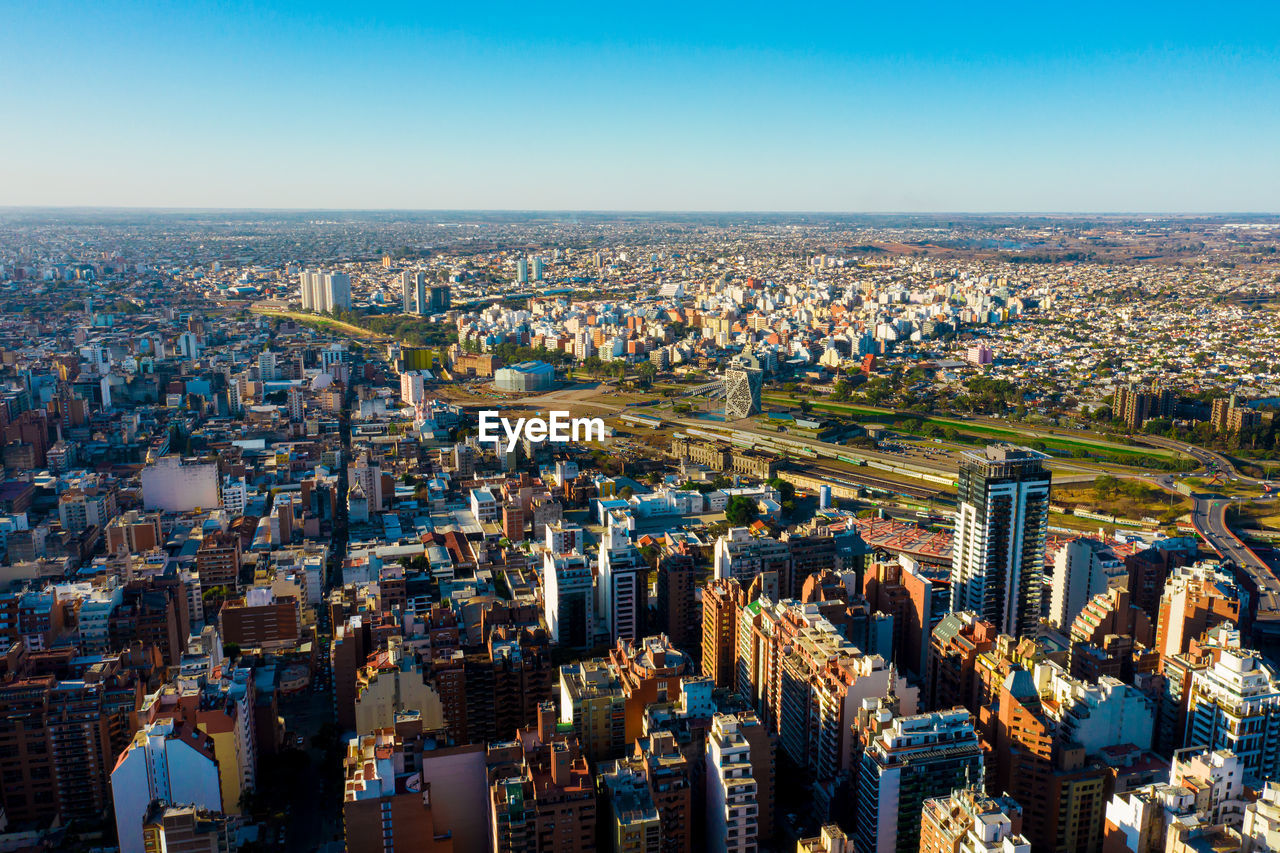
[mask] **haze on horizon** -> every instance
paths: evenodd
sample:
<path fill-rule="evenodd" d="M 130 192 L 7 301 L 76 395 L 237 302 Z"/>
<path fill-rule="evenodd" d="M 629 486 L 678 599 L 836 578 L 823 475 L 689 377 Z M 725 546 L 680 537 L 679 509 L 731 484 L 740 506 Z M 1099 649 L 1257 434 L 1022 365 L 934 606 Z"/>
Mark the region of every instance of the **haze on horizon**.
<path fill-rule="evenodd" d="M 912 7 L 910 16 L 887 6 L 817 5 L 784 13 L 777 6 L 648 4 L 643 11 L 564 3 L 557 7 L 391 4 L 367 12 L 325 2 L 183 8 L 143 1 L 120 8 L 57 2 L 7 9 L 0 106 L 11 121 L 0 156 L 0 205 L 332 210 L 1144 212 L 1277 211 L 1280 207 L 1280 47 L 1275 40 L 1280 5 L 1256 3 L 1212 17 L 1199 4 L 1076 4 L 1068 12 L 1011 5 L 974 12 L 949 5 Z"/>

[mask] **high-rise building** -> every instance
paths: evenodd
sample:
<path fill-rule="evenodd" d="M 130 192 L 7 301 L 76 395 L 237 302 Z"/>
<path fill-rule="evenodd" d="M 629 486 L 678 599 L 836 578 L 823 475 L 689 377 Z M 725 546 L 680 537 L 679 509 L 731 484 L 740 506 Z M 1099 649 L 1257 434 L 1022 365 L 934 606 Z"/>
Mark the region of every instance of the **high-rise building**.
<path fill-rule="evenodd" d="M 422 313 L 442 313 L 448 311 L 451 307 L 451 287 L 446 284 L 436 284 L 428 287 L 427 298 L 428 311 Z"/>
<path fill-rule="evenodd" d="M 1019 636 L 1038 633 L 1042 591 L 1051 475 L 1035 452 L 1006 445 L 987 446 L 983 455 L 967 454 L 960 466 L 951 581 L 953 611 L 968 610 L 995 626 L 999 632 Z"/>
<path fill-rule="evenodd" d="M 585 556 L 576 552 L 554 554 L 546 551 L 543 563 L 544 594 L 547 626 L 553 643 L 572 648 L 585 648 L 594 644 L 596 627 L 595 610 L 595 596 L 592 570 Z"/>
<path fill-rule="evenodd" d="M 535 256 L 533 259 L 533 279 L 536 281 L 542 281 L 544 277 L 544 259 L 540 256 Z"/>
<path fill-rule="evenodd" d="M 1195 747 L 1175 753 L 1170 768 L 1169 781 L 1116 792 L 1106 804 L 1103 849 L 1109 853 L 1141 853 L 1158 850 L 1224 849 L 1213 843 L 1187 844 L 1193 839 L 1209 840 L 1228 826 L 1239 827 L 1245 816 L 1244 786 L 1240 759 L 1227 751 L 1210 751 L 1202 747 Z M 1230 849 L 1239 849 L 1239 836 Z"/>
<path fill-rule="evenodd" d="M 1236 434 L 1256 428 L 1262 423 L 1262 415 L 1259 411 L 1240 405 L 1235 395 L 1230 397 L 1215 399 L 1212 404 L 1210 421 L 1216 431 L 1227 434 Z"/>
<path fill-rule="evenodd" d="M 149 853 L 144 837 L 144 823 L 153 801 L 160 800 L 221 812 L 223 808 L 218 763 L 214 754 L 213 738 L 190 724 L 179 725 L 169 718 L 146 725 L 138 731 L 133 741 L 118 759 L 111 776 L 117 836 L 121 853 Z"/>
<path fill-rule="evenodd" d="M 961 611 L 946 615 L 933 630 L 924 689 L 924 704 L 928 709 L 945 709 L 959 706 L 970 708 L 979 708 L 976 666 L 978 656 L 994 648 L 997 632 L 992 624 L 980 620 L 971 612 Z"/>
<path fill-rule="evenodd" d="M 758 788 L 753 773 L 751 746 L 739 729 L 738 719 L 734 715 L 716 714 L 707 740 L 706 771 L 706 826 L 707 848 L 718 853 L 755 853 L 759 843 L 759 805 Z"/>
<path fill-rule="evenodd" d="M 1211 666 L 1192 674 L 1187 707 L 1187 743 L 1232 751 L 1243 763 L 1245 783 L 1253 787 L 1260 787 L 1264 781 L 1280 778 L 1280 682 L 1274 669 L 1255 652 L 1241 648 L 1239 631 L 1223 625 L 1211 630 L 1207 643 L 1215 650 L 1217 659 Z"/>
<path fill-rule="evenodd" d="M 1108 768 L 1090 755 L 1103 746 L 1116 746 L 1130 741 L 1130 736 L 1150 737 L 1152 719 L 1139 697 L 1119 693 L 1120 707 L 1099 707 L 1110 701 L 1099 692 L 1080 697 L 1074 694 L 1090 687 L 1071 680 L 1054 664 L 1036 665 L 1036 674 L 1015 666 L 999 688 L 994 740 L 989 756 L 994 771 L 987 787 L 1005 792 L 1024 808 L 1024 830 L 1034 849 L 1060 853 L 1101 849 L 1104 793 L 1109 775 Z M 1114 683 L 1109 690 L 1125 686 Z"/>
<path fill-rule="evenodd" d="M 598 557 L 597 615 L 601 629 L 608 632 L 611 642 L 619 639 L 636 640 L 645 634 L 644 620 L 647 613 L 648 565 L 632 543 L 626 527 L 612 524 L 612 520 L 602 536 Z"/>
<path fill-rule="evenodd" d="M 303 270 L 299 275 L 301 300 L 303 309 L 319 313 L 331 312 L 335 310 L 349 310 L 351 306 L 351 277 L 345 273 L 320 270 Z"/>
<path fill-rule="evenodd" d="M 717 688 L 734 688 L 736 681 L 735 655 L 736 651 L 736 629 L 739 609 L 745 602 L 742 589 L 738 581 L 732 578 L 724 580 L 713 580 L 704 587 L 702 605 L 702 672 L 711 678 Z"/>
<path fill-rule="evenodd" d="M 587 757 L 580 751 L 577 738 L 556 730 L 553 709 L 549 703 L 539 710 L 537 729 L 522 730 L 513 742 L 490 744 L 486 757 L 489 790 L 490 840 L 494 853 L 530 853 L 535 850 L 556 853 L 584 853 L 598 849 L 596 835 L 598 815 L 596 791 Z M 648 828 L 652 823 L 653 814 L 649 813 L 632 827 L 645 838 L 656 841 Z M 646 852 L 657 849 L 651 845 Z"/>
<path fill-rule="evenodd" d="M 521 284 L 527 284 L 529 280 L 528 261 L 524 257 L 517 260 L 516 268 L 517 266 L 517 282 Z"/>
<path fill-rule="evenodd" d="M 656 573 L 656 598 L 655 617 L 657 622 L 656 629 L 666 633 L 678 648 L 693 649 L 700 644 L 701 628 L 698 619 L 695 591 L 695 573 L 693 557 L 681 546 L 674 548 L 670 547 L 664 548 L 659 558 Z"/>
<path fill-rule="evenodd" d="M 654 730 L 649 736 L 636 741 L 634 751 L 624 759 L 603 766 L 601 781 L 610 790 L 644 788 L 643 795 L 638 792 L 634 802 L 642 803 L 646 800 L 652 804 L 659 828 L 656 843 L 643 850 L 661 853 L 691 853 L 694 819 L 692 811 L 695 773 L 690 761 L 680 750 L 671 732 Z M 636 815 L 629 820 L 623 818 L 624 813 L 639 811 L 634 808 L 621 808 L 614 802 L 614 834 L 620 848 L 626 845 L 622 842 L 634 842 L 641 832 L 648 841 L 648 818 Z M 621 783 L 612 784 L 611 777 Z"/>
<path fill-rule="evenodd" d="M 1236 625 L 1239 620 L 1239 608 L 1240 596 L 1231 577 L 1222 565 L 1214 562 L 1203 562 L 1174 568 L 1165 583 L 1164 591 L 1160 598 L 1156 632 L 1156 649 L 1163 657 L 1173 657 L 1188 651 L 1192 642 L 1202 637 L 1207 630 L 1222 624 Z"/>
<path fill-rule="evenodd" d="M 426 285 L 426 274 L 421 271 L 405 271 L 401 272 L 402 310 L 405 314 L 417 313 L 422 315 L 425 306 L 421 294 Z"/>
<path fill-rule="evenodd" d="M 1054 568 L 1049 623 L 1065 630 L 1070 627 L 1076 617 L 1093 597 L 1105 592 L 1114 581 L 1127 576 L 1126 568 L 1105 543 L 1096 538 L 1078 537 L 1065 542 L 1054 556 Z"/>
<path fill-rule="evenodd" d="M 621 757 L 627 745 L 626 730 L 626 712 L 627 698 L 617 669 L 606 660 L 594 659 L 562 666 L 560 670 L 560 722 L 570 725 L 583 752 L 591 761 Z"/>
<path fill-rule="evenodd" d="M 1128 386 L 1117 389 L 1114 395 L 1112 408 L 1114 417 L 1125 422 L 1130 430 L 1138 430 L 1147 419 L 1171 419 L 1174 414 L 1176 399 L 1171 389 L 1162 388 L 1159 384 L 1136 386 L 1132 382 Z"/>
<path fill-rule="evenodd" d="M 925 800 L 946 795 L 983 776 L 982 750 L 969 710 L 957 709 L 896 718 L 874 736 L 864 750 L 857 778 L 856 843 L 859 850 L 869 853 L 913 853 L 920 848 L 921 818 Z"/>
<path fill-rule="evenodd" d="M 761 412 L 761 395 L 763 383 L 763 371 L 751 368 L 730 368 L 724 372 L 725 394 L 725 417 L 726 421 L 746 418 Z"/>

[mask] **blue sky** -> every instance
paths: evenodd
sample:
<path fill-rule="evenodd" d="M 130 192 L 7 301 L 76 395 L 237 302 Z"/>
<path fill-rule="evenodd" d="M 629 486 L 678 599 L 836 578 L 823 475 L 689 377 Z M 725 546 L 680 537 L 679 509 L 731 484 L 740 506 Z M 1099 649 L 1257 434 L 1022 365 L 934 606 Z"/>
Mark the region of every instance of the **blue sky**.
<path fill-rule="evenodd" d="M 73 3 L 0 1 L 0 115 L 0 205 L 91 205 L 215 207 L 901 211 L 1280 211 L 1280 4 L 1080 3 L 1045 4 L 527 3 Z"/>

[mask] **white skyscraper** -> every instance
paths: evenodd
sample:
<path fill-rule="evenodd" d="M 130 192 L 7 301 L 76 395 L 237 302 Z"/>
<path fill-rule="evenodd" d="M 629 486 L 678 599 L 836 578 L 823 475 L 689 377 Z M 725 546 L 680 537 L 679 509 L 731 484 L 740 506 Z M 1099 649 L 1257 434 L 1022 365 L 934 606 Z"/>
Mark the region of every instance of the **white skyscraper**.
<path fill-rule="evenodd" d="M 422 272 L 404 271 L 401 274 L 402 302 L 402 313 L 413 313 L 416 305 L 418 281 L 425 277 Z"/>
<path fill-rule="evenodd" d="M 574 648 L 585 648 L 594 644 L 595 626 L 595 614 L 592 570 L 586 558 L 579 553 L 573 552 L 558 554 L 544 551 L 543 574 L 545 581 L 545 604 L 547 627 L 553 643 Z"/>
<path fill-rule="evenodd" d="M 995 625 L 1000 632 L 1018 636 L 1037 633 L 1039 622 L 1051 475 L 1035 452 L 1002 444 L 987 447 L 984 454 L 968 453 L 960 465 L 958 503 L 952 561 L 952 611 L 969 610 Z"/>
<path fill-rule="evenodd" d="M 739 729 L 739 720 L 733 715 L 715 714 L 706 747 L 706 830 L 707 846 L 710 851 L 744 853 L 757 850 L 759 801 L 757 783 L 753 774 L 750 744 Z"/>
<path fill-rule="evenodd" d="M 542 281 L 544 277 L 544 262 L 543 258 L 539 256 L 535 256 L 533 260 L 533 279 L 536 281 Z"/>
<path fill-rule="evenodd" d="M 517 281 L 520 283 L 528 283 L 529 279 L 528 263 L 527 259 L 522 258 L 517 261 Z"/>
<path fill-rule="evenodd" d="M 1079 614 L 1093 597 L 1106 592 L 1112 580 L 1128 575 L 1125 566 L 1101 540 L 1084 537 L 1069 540 L 1055 555 L 1049 622 L 1063 628 L 1069 628 Z"/>
<path fill-rule="evenodd" d="M 613 525 L 612 518 L 600 544 L 598 560 L 598 574 L 599 580 L 597 610 L 603 627 L 609 631 L 611 642 L 621 638 L 634 641 L 641 638 L 644 630 L 643 615 L 647 609 L 647 585 L 648 567 L 643 558 L 631 542 L 627 528 Z"/>
<path fill-rule="evenodd" d="M 349 310 L 351 306 L 351 282 L 348 274 L 337 272 L 325 274 L 323 278 L 323 286 L 325 306 L 323 310 L 327 311 L 342 310 Z"/>
<path fill-rule="evenodd" d="M 351 282 L 348 274 L 337 272 L 327 272 L 323 270 L 303 270 L 299 275 L 300 294 L 303 309 L 319 313 L 330 312 L 336 309 L 349 310 L 351 306 Z"/>

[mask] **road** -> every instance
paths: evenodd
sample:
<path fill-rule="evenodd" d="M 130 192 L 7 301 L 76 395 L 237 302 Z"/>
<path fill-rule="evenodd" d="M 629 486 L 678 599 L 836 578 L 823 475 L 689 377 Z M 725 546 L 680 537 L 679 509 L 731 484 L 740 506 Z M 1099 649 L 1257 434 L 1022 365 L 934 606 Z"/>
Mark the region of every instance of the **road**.
<path fill-rule="evenodd" d="M 1257 588 L 1257 611 L 1254 621 L 1254 634 L 1263 633 L 1273 638 L 1280 633 L 1280 581 L 1270 567 L 1231 531 L 1226 520 L 1227 508 L 1234 502 L 1217 498 L 1196 498 L 1192 516 L 1194 526 L 1219 557 L 1232 562 L 1247 574 Z"/>
<path fill-rule="evenodd" d="M 1268 481 L 1256 479 L 1243 474 L 1237 469 L 1230 458 L 1216 451 L 1161 436 L 1136 436 L 1136 440 L 1166 449 L 1175 450 L 1192 457 L 1207 467 L 1217 467 L 1225 473 L 1237 478 L 1241 482 L 1260 487 Z"/>

